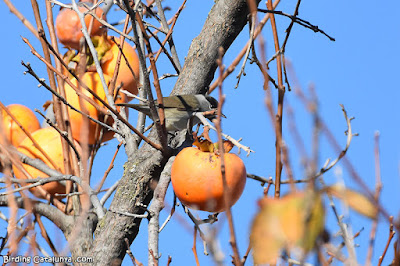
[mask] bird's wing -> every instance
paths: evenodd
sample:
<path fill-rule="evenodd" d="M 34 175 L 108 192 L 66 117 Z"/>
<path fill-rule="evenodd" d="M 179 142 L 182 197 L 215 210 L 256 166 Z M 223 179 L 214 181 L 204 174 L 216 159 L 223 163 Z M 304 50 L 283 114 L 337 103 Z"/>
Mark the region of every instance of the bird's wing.
<path fill-rule="evenodd" d="M 173 97 L 177 97 L 178 101 L 174 101 L 174 105 L 169 104 L 164 102 L 164 104 L 163 102 L 164 108 L 176 108 L 179 110 L 185 110 L 194 112 L 199 110 L 199 108 L 193 108 L 190 106 L 199 106 L 198 101 L 196 98 L 192 97 L 176 96 L 171 96 Z"/>

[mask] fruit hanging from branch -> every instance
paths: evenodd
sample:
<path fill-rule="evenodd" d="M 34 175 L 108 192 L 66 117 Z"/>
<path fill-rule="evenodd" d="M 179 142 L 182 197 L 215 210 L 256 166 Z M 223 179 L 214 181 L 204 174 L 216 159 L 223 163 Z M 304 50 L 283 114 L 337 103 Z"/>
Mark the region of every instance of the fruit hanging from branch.
<path fill-rule="evenodd" d="M 95 36 L 91 38 L 94 46 L 104 74 L 112 77 L 116 71 L 117 63 L 119 62 L 118 67 L 118 73 L 115 85 L 116 90 L 121 89 L 125 90 L 135 95 L 138 95 L 139 75 L 139 60 L 135 50 L 126 39 L 122 46 L 119 39 L 112 36 L 106 36 L 106 34 L 101 36 Z M 70 70 L 76 74 L 78 74 L 78 66 L 80 63 L 82 54 L 70 49 L 64 55 L 64 60 L 67 65 L 69 65 Z M 86 59 L 86 66 L 85 70 L 88 72 L 95 72 L 96 69 L 92 55 L 89 53 L 85 55 Z M 118 56 L 120 52 L 121 54 L 120 60 L 118 61 Z M 133 99 L 128 96 L 128 100 Z M 67 74 L 65 70 L 63 74 Z"/>
<path fill-rule="evenodd" d="M 83 36 L 82 29 L 82 25 L 79 18 L 77 13 L 74 10 L 66 8 L 62 8 L 57 16 L 55 24 L 56 30 L 56 34 L 60 42 L 64 45 L 69 48 L 75 49 L 79 50 L 79 44 L 80 40 Z M 90 32 L 90 36 L 102 35 L 106 32 L 107 28 L 103 26 L 99 21 L 87 13 L 84 17 L 86 26 Z M 78 3 L 78 8 L 81 13 L 85 13 L 89 10 L 86 6 L 90 7 L 91 4 L 87 2 L 83 3 Z M 97 17 L 101 18 L 106 21 L 106 15 L 100 7 L 93 10 Z M 93 21 L 92 23 L 91 30 L 89 29 L 91 21 Z"/>
<path fill-rule="evenodd" d="M 8 113 L 4 110 L 2 110 L 2 120 L 4 133 L 6 138 L 12 145 L 17 146 L 26 136 L 25 132 L 20 128 L 19 123 L 27 132 L 32 133 L 40 128 L 40 124 L 37 118 L 32 110 L 25 106 L 20 104 L 11 104 L 6 107 L 13 117 L 18 121 L 18 124 Z"/>
<path fill-rule="evenodd" d="M 122 45 L 121 44 L 118 38 L 108 37 L 106 41 L 108 42 L 109 48 L 104 55 L 101 61 L 102 63 L 102 69 L 105 74 L 112 76 L 116 68 L 118 55 L 122 49 L 123 54 L 120 61 L 119 70 L 116 82 L 116 88 L 122 84 L 124 89 L 135 95 L 139 94 L 138 93 L 139 75 L 139 60 L 134 48 L 125 40 L 122 47 L 118 47 Z M 131 99 L 129 96 L 128 98 L 130 101 Z"/>
<path fill-rule="evenodd" d="M 18 147 L 18 151 L 34 159 L 40 159 L 48 166 L 53 169 L 57 170 L 62 173 L 64 173 L 64 158 L 60 134 L 52 127 L 46 127 L 36 131 L 31 134 L 36 143 L 40 146 L 41 150 L 37 148 L 30 138 L 26 137 L 20 144 Z M 20 179 L 37 178 L 41 177 L 42 178 L 48 177 L 48 175 L 37 169 L 26 164 L 22 164 L 23 170 L 15 165 L 13 165 L 14 174 L 16 178 Z M 40 186 L 53 196 L 56 193 L 61 194 L 65 194 L 66 190 L 65 186 L 59 182 L 51 182 Z M 41 193 L 35 187 L 29 190 L 38 197 L 42 197 Z M 24 175 L 25 170 L 30 176 Z M 80 149 L 78 143 L 74 144 Z M 42 151 L 46 152 L 46 157 Z"/>
<path fill-rule="evenodd" d="M 104 107 L 99 100 L 98 100 L 87 90 L 81 86 L 79 86 L 77 81 L 74 77 L 71 81 L 83 94 L 87 96 L 86 98 L 80 97 L 72 87 L 65 83 L 65 87 L 66 99 L 72 106 L 86 114 L 90 115 L 93 118 L 102 122 L 106 122 L 108 125 L 112 125 L 113 121 L 110 116 L 106 121 L 104 121 L 105 115 L 95 107 Z M 102 127 L 95 122 L 88 119 L 81 114 L 68 107 L 68 111 L 71 125 L 72 135 L 73 138 L 81 143 L 86 142 L 91 145 L 97 142 L 100 137 L 100 129 Z M 99 98 L 106 102 L 107 102 L 106 96 L 98 73 L 96 72 L 87 72 L 80 78 L 82 83 L 92 90 Z M 101 140 L 102 142 L 110 140 L 113 136 L 115 132 L 105 130 Z M 123 103 L 127 101 L 125 94 L 120 94 L 114 98 L 116 103 Z M 103 75 L 107 84 L 112 79 L 108 75 Z M 87 99 L 91 99 L 93 103 L 90 103 Z M 86 118 L 87 122 L 84 122 Z"/>
<path fill-rule="evenodd" d="M 201 150 L 197 147 L 187 147 L 178 153 L 172 166 L 171 173 L 171 180 L 175 194 L 182 203 L 191 208 L 211 212 L 221 212 L 234 205 L 241 195 L 244 189 L 246 181 L 246 170 L 243 162 L 236 154 L 228 153 L 224 153 L 225 169 L 225 175 L 227 186 L 228 187 L 224 188 L 221 170 L 221 156 L 212 150 L 215 145 L 210 145 L 203 142 L 200 146 Z M 227 193 L 229 201 L 225 204 L 224 194 Z"/>

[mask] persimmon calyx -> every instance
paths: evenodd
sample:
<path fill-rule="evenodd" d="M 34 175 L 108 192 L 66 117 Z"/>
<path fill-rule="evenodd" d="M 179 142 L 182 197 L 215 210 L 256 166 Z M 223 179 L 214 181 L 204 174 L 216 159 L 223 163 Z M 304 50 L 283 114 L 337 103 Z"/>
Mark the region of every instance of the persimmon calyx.
<path fill-rule="evenodd" d="M 197 147 L 200 150 L 204 152 L 209 152 L 213 153 L 218 154 L 219 150 L 219 146 L 218 142 L 213 143 L 210 141 L 206 139 L 202 139 L 198 137 L 197 137 L 193 143 L 193 145 Z M 223 140 L 224 151 L 227 153 L 231 151 L 233 147 L 234 146 L 232 142 L 228 140 Z"/>

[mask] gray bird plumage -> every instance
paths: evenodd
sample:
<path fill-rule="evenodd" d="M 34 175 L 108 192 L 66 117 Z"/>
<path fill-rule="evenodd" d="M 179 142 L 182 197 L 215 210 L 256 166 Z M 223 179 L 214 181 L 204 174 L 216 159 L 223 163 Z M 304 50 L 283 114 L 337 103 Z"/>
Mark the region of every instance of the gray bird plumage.
<path fill-rule="evenodd" d="M 218 101 L 214 98 L 210 96 L 206 96 L 201 94 L 195 95 L 181 95 L 175 96 L 163 97 L 163 102 L 164 110 L 166 121 L 166 131 L 179 131 L 187 128 L 188 120 L 192 117 L 194 112 L 203 112 L 212 110 L 216 110 L 218 106 Z M 145 114 L 154 120 L 151 116 L 149 104 L 135 104 L 123 103 L 117 105 L 124 106 L 135 109 Z M 199 123 L 200 121 L 196 116 L 193 120 L 194 125 Z M 212 120 L 216 115 L 208 115 L 207 118 Z M 156 107 L 160 107 L 156 100 L 155 102 Z"/>

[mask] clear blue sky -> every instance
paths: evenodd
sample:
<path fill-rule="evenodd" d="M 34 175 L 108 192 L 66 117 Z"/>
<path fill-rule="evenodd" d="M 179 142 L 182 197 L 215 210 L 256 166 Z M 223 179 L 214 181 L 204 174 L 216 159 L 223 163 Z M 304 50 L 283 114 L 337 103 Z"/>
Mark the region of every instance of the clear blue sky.
<path fill-rule="evenodd" d="M 400 91 L 397 84 L 400 40 L 398 13 L 400 1 L 386 1 L 380 7 L 375 0 L 361 3 L 351 1 L 343 5 L 333 1 L 302 1 L 299 16 L 317 26 L 335 38 L 335 42 L 330 41 L 324 36 L 295 24 L 286 49 L 286 56 L 292 63 L 301 87 L 306 91 L 309 84 L 314 84 L 319 98 L 321 115 L 341 145 L 345 145 L 346 138 L 344 134 L 346 126 L 339 104 L 344 104 L 349 115 L 354 117 L 352 130 L 360 135 L 354 139 L 347 155 L 364 181 L 373 190 L 375 175 L 373 145 L 374 132 L 380 131 L 381 170 L 383 182 L 382 205 L 391 214 L 395 216 L 399 213 L 399 168 L 400 150 L 399 138 Z M 224 82 L 224 93 L 228 96 L 224 111 L 228 118 L 222 122 L 224 131 L 235 138 L 243 138 L 243 144 L 250 146 L 256 152 L 248 157 L 242 154 L 248 173 L 264 176 L 273 176 L 275 163 L 274 148 L 275 140 L 269 117 L 265 109 L 261 75 L 254 64 L 246 64 L 246 76 L 242 78 L 239 88 L 235 90 L 237 70 Z M 4 3 L 0 1 L 0 22 L 2 26 L 3 40 L 0 44 L 3 62 L 1 74 L 2 84 L 0 99 L 4 104 L 19 103 L 38 110 L 51 96 L 45 89 L 37 87 L 37 82 L 31 77 L 23 74 L 22 60 L 30 62 L 39 75 L 47 79 L 45 67 L 32 55 L 19 36 L 27 37 L 37 50 L 41 51 L 40 44 L 15 16 L 10 13 Z M 172 256 L 174 265 L 191 265 L 195 263 L 191 250 L 193 239 L 192 225 L 179 206 L 172 220 L 160 235 L 161 265 L 166 263 L 168 255 Z M 197 36 L 214 1 L 188 1 L 175 28 L 174 37 L 182 64 L 193 37 Z M 251 220 L 257 210 L 256 202 L 262 195 L 261 184 L 249 179 L 243 196 L 233 208 L 233 212 L 241 256 L 246 251 Z M 285 99 L 294 109 L 299 132 L 303 136 L 309 156 L 311 151 L 311 118 L 293 92 L 286 92 Z M 364 264 L 371 222 L 350 211 L 344 221 L 352 223 L 354 233 L 364 227 L 364 231 L 354 242 L 359 245 L 356 249 L 360 264 Z M 114 139 L 97 155 L 93 177 L 94 183 L 101 178 L 117 144 Z M 138 260 L 147 265 L 147 221 L 143 220 L 139 237 L 132 244 L 132 252 Z M 285 120 L 284 137 L 290 150 L 290 160 L 297 178 L 302 178 L 301 162 Z M 382 219 L 378 231 L 373 264 L 376 264 L 384 248 L 388 233 L 388 223 Z M 218 236 L 228 264 L 230 253 L 226 220 L 222 214 L 220 221 L 213 227 L 222 228 Z M 333 172 L 342 169 L 343 182 L 350 187 L 358 189 L 346 169 L 341 164 L 325 175 L 326 183 L 333 183 L 341 181 Z M 248 36 L 247 26 L 223 59 L 228 65 L 242 48 Z M 122 174 L 122 165 L 127 157 L 121 151 L 106 186 L 113 184 Z M 323 136 L 321 145 L 320 168 L 327 158 L 336 159 L 337 154 L 327 143 Z M 30 21 L 35 22 L 28 1 L 13 1 L 17 7 Z M 273 53 L 273 43 L 269 25 L 263 32 L 269 58 Z M 281 43 L 284 38 L 284 31 L 290 22 L 287 18 L 276 16 Z M 293 13 L 296 1 L 282 1 L 277 10 Z M 197 242 L 201 265 L 212 265 L 211 258 L 202 255 L 202 243 Z M 165 95 L 172 89 L 175 79 L 161 81 L 161 85 Z M 338 230 L 329 208 L 327 208 L 329 222 L 328 227 L 333 235 Z M 159 61 L 159 73 L 174 73 L 172 67 Z M 172 1 L 164 1 L 165 5 L 171 3 L 172 11 L 165 13 L 170 18 L 180 5 Z M 121 19 L 121 13 L 110 12 L 109 22 L 114 22 Z M 393 255 L 391 247 L 383 265 L 388 264 Z M 166 199 L 168 205 L 172 204 L 171 188 Z M 275 76 L 275 65 L 271 64 L 271 75 Z M 168 211 L 163 211 L 162 220 L 166 217 Z M 207 213 L 197 213 L 201 217 L 206 217 Z M 45 1 L 38 1 L 43 8 Z M 265 8 L 265 4 L 261 2 L 260 7 Z M 133 122 L 135 115 L 130 115 Z M 276 100 L 276 90 L 273 94 Z M 1 227 L 0 232 L 6 229 Z"/>

